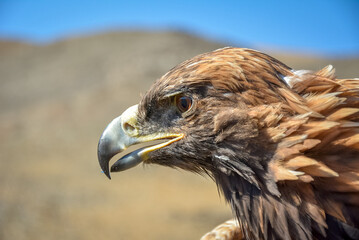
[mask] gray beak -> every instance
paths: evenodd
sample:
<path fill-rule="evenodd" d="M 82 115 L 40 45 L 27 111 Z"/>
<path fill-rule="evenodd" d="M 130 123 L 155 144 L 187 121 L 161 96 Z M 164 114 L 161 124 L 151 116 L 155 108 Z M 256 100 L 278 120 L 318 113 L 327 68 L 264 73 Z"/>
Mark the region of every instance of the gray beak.
<path fill-rule="evenodd" d="M 98 159 L 100 166 L 102 170 L 109 179 L 111 179 L 110 175 L 109 164 L 112 157 L 119 153 L 123 151 L 130 146 L 139 142 L 137 138 L 132 136 L 136 134 L 136 130 L 133 126 L 132 121 L 136 118 L 137 112 L 137 105 L 135 105 L 126 110 L 123 114 L 112 121 L 105 129 L 103 133 L 100 138 L 98 145 Z M 140 163 L 143 159 L 136 158 L 134 152 L 123 157 L 114 167 L 114 171 L 122 171 L 132 167 Z"/>
<path fill-rule="evenodd" d="M 164 142 L 146 147 L 140 148 L 122 157 L 113 164 L 111 168 L 111 172 L 117 172 L 129 169 L 148 159 L 151 152 L 169 145 L 180 140 L 185 136 L 181 133 L 155 133 L 141 136 L 136 126 L 138 125 L 137 118 L 138 106 L 136 105 L 129 108 L 119 117 L 115 119 L 107 126 L 99 140 L 98 147 L 98 158 L 101 169 L 109 179 L 111 179 L 110 174 L 109 163 L 112 157 L 128 148 L 129 146 L 140 143 L 150 143 L 155 140 L 163 140 Z"/>

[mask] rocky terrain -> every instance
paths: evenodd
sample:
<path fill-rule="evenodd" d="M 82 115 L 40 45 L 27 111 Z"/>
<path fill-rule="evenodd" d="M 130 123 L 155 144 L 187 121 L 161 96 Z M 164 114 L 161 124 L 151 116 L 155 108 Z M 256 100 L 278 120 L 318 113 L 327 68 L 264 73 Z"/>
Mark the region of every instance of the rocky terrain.
<path fill-rule="evenodd" d="M 136 103 L 152 82 L 180 62 L 198 54 L 216 49 L 225 45 L 204 40 L 186 34 L 171 32 L 112 32 L 97 35 L 72 38 L 46 45 L 35 45 L 20 42 L 0 41 L 0 239 L 170 239 L 197 239 L 208 230 L 231 217 L 230 209 L 219 196 L 215 186 L 210 179 L 184 172 L 157 166 L 138 167 L 122 173 L 114 174 L 111 182 L 101 173 L 97 160 L 97 142 L 106 124 L 128 107 Z M 335 66 L 339 77 L 359 77 L 359 59 L 322 59 L 317 57 L 297 56 L 280 53 L 269 53 L 295 68 L 317 70 L 330 63 Z"/>

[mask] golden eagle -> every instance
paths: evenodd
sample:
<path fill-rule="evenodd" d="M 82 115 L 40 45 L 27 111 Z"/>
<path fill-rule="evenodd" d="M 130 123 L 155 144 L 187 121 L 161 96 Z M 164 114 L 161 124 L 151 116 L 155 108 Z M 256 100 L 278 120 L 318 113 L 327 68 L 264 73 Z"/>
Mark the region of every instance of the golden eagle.
<path fill-rule="evenodd" d="M 113 120 L 104 131 L 98 144 L 98 159 L 103 172 L 110 178 L 109 163 L 111 158 L 131 145 L 158 140 L 162 142 L 136 150 L 124 156 L 112 165 L 111 172 L 126 170 L 142 162 L 146 164 L 153 163 L 209 175 L 215 182 L 226 200 L 231 206 L 237 221 L 218 227 L 230 231 L 239 238 L 250 239 L 359 239 L 359 79 L 336 79 L 333 66 L 328 66 L 317 72 L 292 69 L 276 59 L 258 51 L 240 48 L 225 48 L 197 56 L 176 66 L 154 83 L 138 104 L 129 108 L 119 117 Z M 209 240 L 213 232 L 203 238 Z"/>

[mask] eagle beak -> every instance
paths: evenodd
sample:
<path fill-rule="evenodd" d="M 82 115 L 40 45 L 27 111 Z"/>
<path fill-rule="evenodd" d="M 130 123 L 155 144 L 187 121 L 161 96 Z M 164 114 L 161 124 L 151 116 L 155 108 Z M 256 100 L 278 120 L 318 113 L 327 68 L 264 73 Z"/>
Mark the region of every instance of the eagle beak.
<path fill-rule="evenodd" d="M 114 119 L 106 128 L 102 134 L 99 141 L 98 146 L 98 158 L 100 166 L 106 176 L 110 179 L 109 162 L 113 156 L 123 151 L 130 146 L 139 142 L 137 138 L 132 136 L 136 134 L 136 129 L 134 126 L 134 122 L 136 118 L 138 108 L 136 104 L 126 110 L 122 115 Z M 141 162 L 140 159 L 131 158 L 126 161 L 122 161 L 122 166 L 123 170 L 130 168 L 136 165 Z"/>
<path fill-rule="evenodd" d="M 111 179 L 109 165 L 111 158 L 125 150 L 132 145 L 162 139 L 168 139 L 168 141 L 151 146 L 138 149 L 124 156 L 114 163 L 111 168 L 111 172 L 123 171 L 133 167 L 148 159 L 148 153 L 171 144 L 183 138 L 184 134 L 170 133 L 158 133 L 146 135 L 140 135 L 137 126 L 137 121 L 138 105 L 134 105 L 126 110 L 123 114 L 112 121 L 106 128 L 100 138 L 98 145 L 98 158 L 101 169 L 109 179 Z"/>

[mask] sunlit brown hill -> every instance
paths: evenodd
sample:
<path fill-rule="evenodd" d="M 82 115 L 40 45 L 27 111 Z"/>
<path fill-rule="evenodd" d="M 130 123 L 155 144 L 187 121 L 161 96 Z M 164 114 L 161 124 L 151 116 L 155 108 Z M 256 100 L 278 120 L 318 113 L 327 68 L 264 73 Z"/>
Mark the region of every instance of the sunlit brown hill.
<path fill-rule="evenodd" d="M 107 180 L 100 170 L 96 155 L 97 141 L 106 124 L 129 106 L 136 103 L 152 82 L 178 63 L 200 53 L 213 50 L 226 45 L 211 42 L 181 33 L 166 32 L 162 33 L 119 32 L 73 38 L 47 45 L 37 46 L 22 42 L 0 41 L 0 232 L 0 239 L 172 239 L 198 239 L 204 233 L 231 216 L 230 210 L 220 198 L 214 185 L 210 180 L 192 174 L 156 166 L 138 167 L 125 172 L 113 175 L 113 180 Z M 318 69 L 328 64 L 335 65 L 339 77 L 359 77 L 359 59 L 345 59 L 339 60 L 278 54 L 273 54 L 288 65 L 298 69 Z"/>

